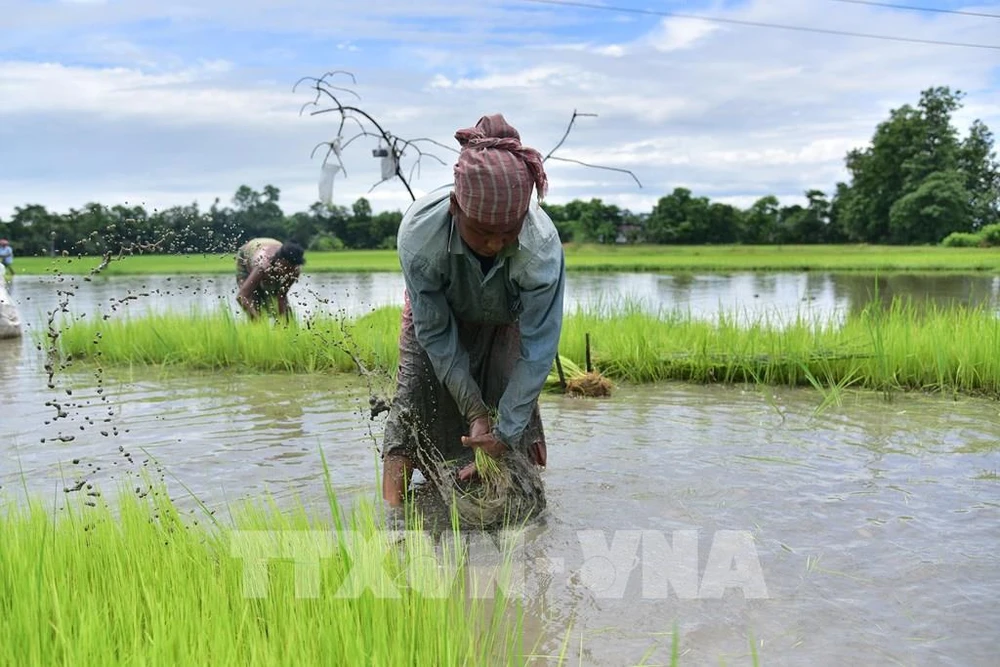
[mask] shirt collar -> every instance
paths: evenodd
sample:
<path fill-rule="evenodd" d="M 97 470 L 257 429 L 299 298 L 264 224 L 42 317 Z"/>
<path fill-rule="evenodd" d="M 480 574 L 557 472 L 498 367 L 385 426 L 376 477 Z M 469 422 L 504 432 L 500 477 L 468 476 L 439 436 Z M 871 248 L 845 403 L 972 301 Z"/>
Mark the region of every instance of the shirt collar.
<path fill-rule="evenodd" d="M 449 213 L 448 217 L 449 221 L 449 233 L 448 250 L 450 254 L 458 255 L 465 254 L 465 245 L 462 240 L 453 217 Z"/>

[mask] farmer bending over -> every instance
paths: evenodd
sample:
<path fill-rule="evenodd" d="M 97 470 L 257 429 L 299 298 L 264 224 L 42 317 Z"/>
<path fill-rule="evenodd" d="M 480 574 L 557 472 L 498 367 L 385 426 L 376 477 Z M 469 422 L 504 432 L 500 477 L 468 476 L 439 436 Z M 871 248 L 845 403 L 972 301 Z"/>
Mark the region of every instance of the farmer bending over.
<path fill-rule="evenodd" d="M 426 472 L 427 454 L 440 461 L 472 460 L 472 448 L 479 447 L 497 459 L 513 451 L 528 456 L 538 467 L 546 464 L 546 446 L 537 400 L 556 355 L 561 329 L 565 275 L 563 250 L 553 222 L 532 199 L 533 188 L 540 201 L 548 187 L 540 153 L 521 144 L 518 132 L 498 114 L 481 118 L 476 126 L 455 133 L 462 150 L 454 169 L 454 189 L 425 196 L 412 204 L 401 222 L 397 242 L 405 286 L 396 392 L 386 425 L 383 458 L 383 497 L 390 506 L 401 506 L 414 467 Z M 468 463 L 458 474 L 463 481 L 475 475 L 475 463 Z"/>
<path fill-rule="evenodd" d="M 300 276 L 301 266 L 305 264 L 304 252 L 301 246 L 293 242 L 282 243 L 272 238 L 256 238 L 250 240 L 240 247 L 236 254 L 237 280 L 238 290 L 237 301 L 252 319 L 256 319 L 264 308 L 270 309 L 273 301 L 277 301 L 278 316 L 287 317 L 289 313 L 287 296 L 290 288 Z"/>
<path fill-rule="evenodd" d="M 14 273 L 13 264 L 13 251 L 8 240 L 4 238 L 0 238 L 0 264 L 2 264 L 4 268 L 5 280 L 10 281 L 13 277 Z"/>

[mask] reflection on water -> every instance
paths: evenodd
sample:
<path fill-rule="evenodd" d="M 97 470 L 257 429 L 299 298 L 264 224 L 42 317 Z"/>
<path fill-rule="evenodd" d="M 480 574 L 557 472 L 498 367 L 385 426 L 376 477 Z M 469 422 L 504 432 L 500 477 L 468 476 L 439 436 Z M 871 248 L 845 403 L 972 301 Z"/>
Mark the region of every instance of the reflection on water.
<path fill-rule="evenodd" d="M 832 283 L 835 298 L 847 302 L 855 312 L 869 301 L 877 299 L 884 304 L 889 304 L 895 298 L 913 298 L 943 307 L 959 304 L 985 307 L 996 311 L 1000 292 L 1000 277 L 989 275 L 970 275 L 960 274 L 926 275 L 895 274 L 888 276 L 857 276 L 849 275 L 839 276 Z"/>
<path fill-rule="evenodd" d="M 541 638 L 543 652 L 556 654 L 571 620 L 570 664 L 635 664 L 654 646 L 651 663 L 668 663 L 671 627 L 678 624 L 683 664 L 747 664 L 748 636 L 756 638 L 763 664 L 995 664 L 995 638 L 1000 630 L 1000 561 L 995 548 L 1000 529 L 1000 409 L 995 401 L 902 397 L 888 403 L 868 394 L 814 416 L 820 397 L 809 391 L 780 391 L 769 401 L 761 391 L 668 384 L 636 390 L 621 388 L 611 400 L 589 401 L 547 396 L 543 400 L 550 466 L 545 475 L 550 507 L 543 521 L 529 528 L 524 554 L 533 574 L 527 633 Z M 383 419 L 369 420 L 365 386 L 340 376 L 202 374 L 164 375 L 149 369 L 108 371 L 100 386 L 92 372 L 59 373 L 54 390 L 46 387 L 42 356 L 28 339 L 0 342 L 0 493 L 18 498 L 22 485 L 42 498 L 62 497 L 64 488 L 86 480 L 110 496 L 119 482 L 134 490 L 138 473 L 164 478 L 179 505 L 194 510 L 187 488 L 210 507 L 271 493 L 283 502 L 296 493 L 317 502 L 323 494 L 322 450 L 336 490 L 346 498 L 376 497 L 377 451 Z M 707 317 L 722 307 L 797 309 L 803 304 L 828 314 L 859 307 L 874 292 L 874 276 L 825 274 L 742 274 L 570 275 L 571 304 L 600 304 L 631 295 L 651 309 L 681 307 Z M 20 276 L 15 291 L 26 320 L 41 329 L 59 288 L 75 290 L 69 308 L 77 314 L 178 305 L 232 303 L 231 278 L 128 278 L 74 283 Z M 732 586 L 720 598 L 698 595 L 721 531 L 750 536 L 768 597 L 747 600 Z M 879 295 L 910 294 L 938 304 L 953 301 L 997 307 L 997 279 L 985 276 L 880 277 Z M 312 276 L 298 291 L 307 306 L 310 290 L 350 313 L 400 300 L 396 275 Z M 670 557 L 693 534 L 698 564 L 693 597 Z M 117 306 L 130 292 L 141 297 Z"/>
<path fill-rule="evenodd" d="M 865 273 L 653 273 L 569 273 L 567 280 L 566 308 L 617 307 L 627 301 L 651 312 L 680 310 L 698 317 L 715 317 L 720 311 L 776 315 L 785 318 L 801 313 L 820 318 L 841 318 L 846 312 L 857 312 L 876 297 L 887 304 L 896 296 L 941 306 L 956 304 L 982 306 L 994 311 L 1000 308 L 1000 277 L 984 274 L 911 275 L 907 274 L 880 275 Z M 225 307 L 237 314 L 234 280 L 227 276 L 182 276 L 108 277 L 86 282 L 80 278 L 21 276 L 14 294 L 26 323 L 40 326 L 64 297 L 70 312 L 76 315 L 139 313 L 153 310 Z M 305 276 L 291 291 L 291 301 L 300 313 L 322 312 L 355 316 L 385 305 L 401 305 L 404 286 L 399 273 L 319 274 Z"/>

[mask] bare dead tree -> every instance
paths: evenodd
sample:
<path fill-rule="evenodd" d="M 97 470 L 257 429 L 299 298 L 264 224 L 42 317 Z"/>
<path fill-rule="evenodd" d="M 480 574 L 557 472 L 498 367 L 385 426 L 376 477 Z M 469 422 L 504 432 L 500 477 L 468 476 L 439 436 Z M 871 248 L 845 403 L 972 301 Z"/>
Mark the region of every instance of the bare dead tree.
<path fill-rule="evenodd" d="M 325 73 L 322 77 L 303 77 L 293 87 L 293 93 L 302 82 L 310 82 L 315 94 L 313 100 L 304 104 L 300 110 L 300 114 L 308 107 L 320 107 L 320 103 L 324 101 L 333 105 L 311 111 L 310 115 L 337 113 L 341 116 L 335 140 L 319 143 L 313 150 L 311 156 L 322 146 L 327 146 L 328 150 L 324 161 L 329 158 L 330 154 L 345 149 L 359 137 L 373 137 L 386 143 L 384 150 L 389 151 L 395 165 L 393 176 L 397 176 L 406 188 L 412 199 L 416 199 L 410 184 L 402 170 L 402 159 L 410 149 L 418 155 L 411 170 L 411 179 L 413 169 L 418 169 L 422 159 L 426 157 L 436 160 L 443 165 L 447 164 L 438 157 L 421 149 L 417 143 L 424 142 L 435 144 L 449 150 L 454 150 L 429 138 L 403 139 L 390 133 L 371 115 L 357 106 L 343 104 L 336 93 L 341 92 L 348 93 L 360 100 L 360 96 L 352 90 L 331 84 L 330 79 L 338 74 L 350 77 L 353 84 L 357 84 L 354 75 L 347 71 L 338 70 Z M 344 128 L 349 120 L 359 127 L 359 133 L 344 141 L 342 140 Z M 384 178 L 372 186 L 372 190 L 389 178 Z M 381 157 L 377 150 L 372 152 L 374 157 Z M 364 119 L 372 128 L 365 127 Z"/>
<path fill-rule="evenodd" d="M 415 169 L 418 175 L 422 159 L 433 159 L 444 167 L 448 164 L 436 155 L 421 148 L 420 144 L 430 144 L 458 155 L 458 150 L 433 139 L 423 137 L 412 139 L 404 139 L 389 132 L 369 113 L 356 105 L 343 103 L 340 98 L 350 94 L 360 102 L 360 96 L 352 89 L 336 85 L 331 82 L 334 77 L 340 76 L 349 77 L 352 84 L 356 85 L 356 78 L 352 73 L 342 70 L 334 70 L 317 77 L 302 77 L 293 87 L 293 93 L 306 81 L 314 94 L 312 100 L 303 104 L 300 114 L 310 107 L 316 107 L 310 112 L 312 116 L 331 113 L 339 114 L 340 119 L 335 139 L 318 143 L 311 152 L 312 158 L 323 145 L 327 147 L 324 165 L 333 153 L 339 158 L 341 152 L 357 139 L 365 137 L 378 140 L 380 148 L 373 150 L 373 157 L 392 157 L 393 173 L 373 185 L 369 192 L 393 177 L 398 177 L 413 200 L 417 199 L 410 184 Z M 642 184 L 633 172 L 627 169 L 593 164 L 570 158 L 559 157 L 555 154 L 567 140 L 578 118 L 583 117 L 597 117 L 592 113 L 584 113 L 574 110 L 565 132 L 555 147 L 544 156 L 543 162 L 549 159 L 577 164 L 586 167 L 628 174 L 641 189 Z M 403 170 L 403 159 L 411 154 L 415 156 L 408 179 Z M 344 131 L 349 122 L 358 127 L 358 132 L 346 140 L 342 139 Z"/>
<path fill-rule="evenodd" d="M 578 117 L 597 117 L 597 114 L 591 113 L 582 113 L 574 110 L 566 130 L 562 137 L 553 149 L 544 157 L 543 162 L 550 159 L 578 164 L 590 168 L 600 169 L 614 171 L 629 174 L 636 182 L 641 189 L 642 184 L 633 172 L 626 169 L 607 166 L 590 164 L 576 159 L 557 157 L 553 155 L 565 142 L 572 130 L 575 122 Z"/>

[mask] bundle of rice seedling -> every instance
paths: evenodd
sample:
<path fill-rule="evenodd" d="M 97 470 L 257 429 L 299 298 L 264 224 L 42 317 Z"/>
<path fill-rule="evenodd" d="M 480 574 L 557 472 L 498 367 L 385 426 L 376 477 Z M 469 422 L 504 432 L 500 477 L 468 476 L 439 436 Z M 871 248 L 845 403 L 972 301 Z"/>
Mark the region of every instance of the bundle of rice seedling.
<path fill-rule="evenodd" d="M 558 355 L 555 364 L 546 381 L 546 387 L 552 390 L 559 390 L 572 396 L 593 397 L 603 397 L 610 396 L 613 386 L 612 382 L 600 373 L 593 370 L 585 370 L 568 358 L 562 355 Z"/>
<path fill-rule="evenodd" d="M 587 372 L 580 376 L 567 380 L 567 386 L 566 393 L 576 396 L 593 397 L 603 397 L 610 396 L 612 387 L 612 382 L 598 372 Z"/>
<path fill-rule="evenodd" d="M 425 466 L 430 470 L 442 499 L 456 514 L 461 528 L 494 528 L 521 523 L 538 515 L 546 506 L 543 484 L 538 469 L 525 453 L 516 450 L 507 452 L 502 458 L 496 459 L 476 447 L 474 461 L 478 475 L 466 481 L 458 480 L 458 472 L 466 463 L 451 461 L 426 462 Z"/>
<path fill-rule="evenodd" d="M 445 506 L 453 512 L 461 529 L 477 529 L 500 528 L 507 525 L 524 523 L 542 512 L 546 506 L 543 482 L 538 468 L 525 452 L 519 448 L 506 452 L 502 458 L 495 459 L 478 447 L 456 460 L 445 460 L 437 448 L 427 443 L 430 434 L 424 434 L 415 422 L 410 422 L 415 442 L 424 441 L 428 445 L 417 448 L 415 453 L 421 471 L 430 482 L 429 486 L 439 494 Z M 459 480 L 459 472 L 472 461 L 476 466 L 477 475 L 467 480 Z M 495 411 L 491 421 L 495 424 L 497 417 Z"/>
<path fill-rule="evenodd" d="M 451 502 L 462 524 L 479 528 L 496 527 L 521 523 L 535 516 L 545 508 L 544 488 L 538 469 L 525 453 L 518 451 L 509 451 L 501 459 L 495 459 L 477 447 L 476 454 L 476 466 L 478 475 L 467 483 L 465 488 L 457 488 Z"/>
<path fill-rule="evenodd" d="M 497 460 L 480 448 L 476 448 L 475 453 L 475 464 L 479 477 L 486 483 L 492 486 L 501 486 L 508 482 L 507 478 L 507 472 L 500 464 Z"/>

